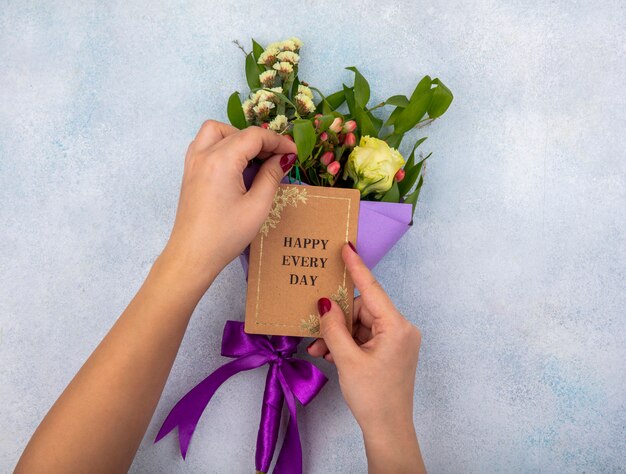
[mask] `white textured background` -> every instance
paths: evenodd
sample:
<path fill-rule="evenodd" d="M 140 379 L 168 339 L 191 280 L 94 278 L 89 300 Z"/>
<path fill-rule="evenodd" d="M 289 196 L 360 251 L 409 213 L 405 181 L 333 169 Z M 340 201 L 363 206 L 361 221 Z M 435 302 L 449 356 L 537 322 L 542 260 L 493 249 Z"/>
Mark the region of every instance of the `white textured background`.
<path fill-rule="evenodd" d="M 174 216 L 185 148 L 204 118 L 226 119 L 225 102 L 233 89 L 246 90 L 242 55 L 229 41 L 254 37 L 264 43 L 297 34 L 305 41 L 301 76 L 325 91 L 334 91 L 353 76 L 342 67 L 356 64 L 372 84 L 373 100 L 410 91 L 423 74 L 441 77 L 456 95 L 450 111 L 429 129 L 425 150 L 434 151 L 414 227 L 375 271 L 401 310 L 424 331 L 416 388 L 415 419 L 427 465 L 432 473 L 485 472 L 625 472 L 626 192 L 625 8 L 623 2 L 522 1 L 436 2 L 385 1 L 227 2 L 33 2 L 0 0 L 0 471 L 11 471 L 35 426 L 134 294 L 164 243 Z M 224 320 L 243 318 L 245 291 L 243 273 L 236 263 L 224 270 L 197 309 L 156 414 L 131 471 L 136 472 L 251 472 L 265 371 L 238 375 L 219 391 L 202 418 L 186 462 L 180 461 L 172 435 L 156 446 L 150 443 L 167 411 L 183 393 L 220 364 L 219 343 Z M 321 364 L 332 380 L 300 419 L 306 472 L 363 472 L 366 466 L 360 433 L 343 402 L 331 367 Z"/>

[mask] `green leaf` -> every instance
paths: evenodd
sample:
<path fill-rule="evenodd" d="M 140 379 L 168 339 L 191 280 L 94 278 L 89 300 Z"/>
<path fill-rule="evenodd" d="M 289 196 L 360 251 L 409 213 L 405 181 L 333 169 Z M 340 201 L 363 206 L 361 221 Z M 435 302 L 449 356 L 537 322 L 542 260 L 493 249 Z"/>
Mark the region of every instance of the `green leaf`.
<path fill-rule="evenodd" d="M 371 121 L 376 131 L 376 136 L 378 136 L 378 132 L 379 134 L 381 127 L 382 129 L 383 121 L 379 118 L 377 117 L 370 111 L 365 112 Z"/>
<path fill-rule="evenodd" d="M 420 139 L 414 144 L 412 151 L 408 160 L 405 166 L 405 170 L 408 167 L 413 167 L 414 163 L 414 158 L 416 149 L 429 137 L 424 137 Z"/>
<path fill-rule="evenodd" d="M 396 95 L 387 99 L 385 102 L 386 105 L 391 105 L 404 108 L 408 105 L 409 101 L 406 96 L 402 95 Z"/>
<path fill-rule="evenodd" d="M 408 106 L 398 115 L 394 123 L 394 133 L 398 134 L 406 132 L 415 126 L 422 118 L 426 114 L 432 98 L 432 91 L 428 89 L 428 91 L 412 96 Z"/>
<path fill-rule="evenodd" d="M 309 157 L 315 145 L 317 137 L 313 125 L 310 120 L 297 119 L 292 123 L 294 124 L 293 131 L 293 137 L 297 147 L 299 162 L 301 163 Z"/>
<path fill-rule="evenodd" d="M 400 195 L 404 196 L 408 194 L 420 175 L 423 165 L 423 161 L 418 164 L 412 167 L 408 168 L 405 165 L 405 176 L 403 180 L 399 184 Z"/>
<path fill-rule="evenodd" d="M 345 101 L 345 94 L 343 90 L 342 90 L 325 97 L 319 105 L 318 103 L 317 111 L 322 113 L 327 114 L 335 110 L 342 105 Z"/>
<path fill-rule="evenodd" d="M 246 74 L 246 78 L 249 86 L 251 90 L 252 89 L 261 87 L 259 76 L 261 72 L 252 53 L 249 53 L 246 57 L 245 66 Z"/>
<path fill-rule="evenodd" d="M 394 180 L 392 187 L 384 194 L 381 200 L 383 202 L 395 202 L 395 203 L 399 202 L 400 196 L 399 190 L 398 183 Z"/>
<path fill-rule="evenodd" d="M 364 136 L 368 135 L 371 137 L 378 137 L 378 132 L 375 126 L 367 112 L 357 105 L 356 106 L 355 117 L 358 124 L 360 128 L 361 135 Z"/>
<path fill-rule="evenodd" d="M 242 109 L 242 104 L 238 92 L 234 92 L 228 99 L 227 108 L 227 113 L 230 123 L 234 126 L 239 129 L 243 129 L 247 127 L 247 122 L 244 113 Z"/>
<path fill-rule="evenodd" d="M 367 81 L 359 71 L 356 67 L 347 67 L 346 69 L 355 72 L 354 89 L 354 95 L 355 101 L 361 108 L 365 108 L 369 100 L 370 96 L 370 87 Z"/>
<path fill-rule="evenodd" d="M 404 202 L 407 203 L 412 204 L 412 217 L 414 214 L 416 205 L 423 183 L 423 176 L 421 176 L 417 185 L 416 189 L 408 196 L 404 199 Z"/>
<path fill-rule="evenodd" d="M 430 90 L 432 82 L 431 78 L 427 75 L 422 78 L 416 87 L 409 100 L 409 102 L 413 101 L 416 97 Z"/>
<path fill-rule="evenodd" d="M 390 126 L 394 124 L 397 118 L 404 109 L 404 108 L 398 106 L 391 114 L 386 123 L 385 122 L 385 126 Z"/>
<path fill-rule="evenodd" d="M 335 115 L 330 114 L 326 114 L 324 115 L 318 119 L 319 121 L 319 126 L 318 131 L 319 129 L 320 133 L 327 130 L 330 125 L 331 125 L 335 118 Z"/>
<path fill-rule="evenodd" d="M 356 114 L 355 102 L 354 89 L 349 87 L 344 84 L 343 86 L 343 90 L 346 102 L 351 115 L 354 117 Z"/>
<path fill-rule="evenodd" d="M 264 51 L 264 48 L 257 42 L 253 39 L 252 40 L 252 52 L 255 59 L 256 61 Z"/>
<path fill-rule="evenodd" d="M 428 109 L 428 114 L 430 118 L 437 118 L 444 114 L 452 102 L 453 98 L 453 95 L 449 89 L 437 78 L 431 82 L 437 86 L 433 89 L 433 94 L 431 102 Z"/>
<path fill-rule="evenodd" d="M 385 140 L 389 146 L 393 148 L 398 149 L 402 140 L 404 135 L 402 134 L 393 134 L 388 137 Z"/>
<path fill-rule="evenodd" d="M 296 75 L 295 77 L 291 88 L 291 92 L 290 95 L 293 99 L 298 92 L 298 87 L 300 84 L 299 78 Z"/>

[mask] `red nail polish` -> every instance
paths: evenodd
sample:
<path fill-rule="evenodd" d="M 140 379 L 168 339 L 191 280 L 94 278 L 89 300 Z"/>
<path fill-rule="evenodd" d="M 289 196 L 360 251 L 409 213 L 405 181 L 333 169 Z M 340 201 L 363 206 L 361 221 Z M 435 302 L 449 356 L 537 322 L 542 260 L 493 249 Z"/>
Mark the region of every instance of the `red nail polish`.
<path fill-rule="evenodd" d="M 322 316 L 326 314 L 331 309 L 332 305 L 331 301 L 327 298 L 323 297 L 325 298 L 320 298 L 318 301 L 318 311 L 320 316 Z"/>
<path fill-rule="evenodd" d="M 354 245 L 349 241 L 348 240 L 348 244 L 351 249 L 356 253 L 358 254 L 358 252 Z"/>
<path fill-rule="evenodd" d="M 297 157 L 297 155 L 293 153 L 289 153 L 282 156 L 280 160 L 280 165 L 282 169 L 285 173 L 291 169 L 295 162 Z"/>

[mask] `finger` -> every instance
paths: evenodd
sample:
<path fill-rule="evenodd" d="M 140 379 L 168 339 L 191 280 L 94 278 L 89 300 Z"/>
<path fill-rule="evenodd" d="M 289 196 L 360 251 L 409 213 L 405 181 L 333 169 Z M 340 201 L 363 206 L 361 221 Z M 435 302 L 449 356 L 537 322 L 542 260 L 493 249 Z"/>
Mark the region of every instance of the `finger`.
<path fill-rule="evenodd" d="M 318 303 L 318 308 L 320 316 L 320 328 L 321 334 L 334 359 L 339 366 L 355 358 L 358 354 L 359 349 L 347 328 L 344 313 L 337 303 L 332 301 L 327 298 L 321 298 Z"/>
<path fill-rule="evenodd" d="M 335 362 L 333 357 L 331 353 L 329 353 L 324 356 L 324 359 L 330 363 L 334 364 Z"/>
<path fill-rule="evenodd" d="M 372 339 L 372 331 L 368 328 L 359 324 L 354 332 L 354 338 L 358 345 L 361 345 L 366 343 Z"/>
<path fill-rule="evenodd" d="M 371 313 L 364 304 L 361 296 L 354 299 L 353 322 L 371 329 L 374 319 Z"/>
<path fill-rule="evenodd" d="M 385 317 L 395 317 L 398 313 L 395 307 L 384 290 L 364 263 L 356 251 L 352 250 L 349 244 L 344 244 L 342 251 L 342 256 L 351 277 L 363 300 L 363 305 L 367 308 L 374 318 Z"/>
<path fill-rule="evenodd" d="M 237 128 L 231 125 L 213 120 L 206 120 L 199 130 L 194 140 L 197 149 L 202 149 L 210 147 L 223 139 L 239 131 Z"/>
<path fill-rule="evenodd" d="M 237 162 L 239 171 L 243 171 L 247 165 L 247 162 L 262 153 L 280 154 L 297 153 L 296 144 L 284 136 L 276 133 L 276 132 L 258 127 L 250 127 L 244 130 L 239 131 L 226 137 L 214 146 L 215 151 L 220 150 L 225 156 L 229 156 Z"/>
<path fill-rule="evenodd" d="M 294 153 L 281 155 L 275 155 L 264 162 L 256 175 L 248 192 L 249 198 L 255 203 L 264 207 L 264 214 L 268 214 L 279 184 L 285 175 L 291 168 L 295 162 L 297 157 Z"/>
<path fill-rule="evenodd" d="M 311 356 L 316 357 L 321 357 L 328 353 L 329 351 L 328 347 L 323 339 L 317 339 L 308 346 L 307 351 Z"/>

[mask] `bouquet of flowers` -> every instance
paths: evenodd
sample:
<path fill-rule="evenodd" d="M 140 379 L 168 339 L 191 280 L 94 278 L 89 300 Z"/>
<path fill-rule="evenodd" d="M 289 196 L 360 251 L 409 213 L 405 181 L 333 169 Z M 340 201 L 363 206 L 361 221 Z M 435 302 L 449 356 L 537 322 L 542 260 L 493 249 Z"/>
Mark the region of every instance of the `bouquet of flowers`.
<path fill-rule="evenodd" d="M 252 50 L 248 52 L 237 42 L 246 55 L 245 72 L 251 94 L 242 102 L 239 92 L 233 93 L 228 100 L 227 111 L 230 122 L 239 129 L 259 125 L 290 137 L 296 142 L 298 157 L 289 177 L 303 184 L 357 188 L 361 194 L 358 239 L 359 252 L 370 269 L 385 255 L 409 228 L 424 179 L 425 162 L 431 155 L 417 154 L 417 149 L 427 138 L 421 137 L 413 144 L 408 160 L 397 150 L 408 131 L 427 125 L 445 113 L 454 98 L 451 92 L 438 78 L 422 77 L 410 96 L 396 95 L 370 107 L 370 85 L 356 67 L 348 67 L 354 74 L 353 86 L 344 85 L 339 91 L 326 95 L 299 77 L 298 72 L 303 44 L 297 37 L 264 47 L 252 39 Z M 253 166 L 246 176 L 249 181 L 257 168 Z"/>
<path fill-rule="evenodd" d="M 227 113 L 232 124 L 239 129 L 254 126 L 268 128 L 292 138 L 297 147 L 297 162 L 286 179 L 314 186 L 333 186 L 355 188 L 361 193 L 357 242 L 362 259 L 371 268 L 388 252 L 409 227 L 424 178 L 424 163 L 429 156 L 416 155 L 417 149 L 427 138 L 420 138 L 413 145 L 409 157 L 405 160 L 398 148 L 407 132 L 416 127 L 422 127 L 444 114 L 453 100 L 452 92 L 438 79 L 422 78 L 410 96 L 396 95 L 370 107 L 370 85 L 356 67 L 348 67 L 354 74 L 354 84 L 328 95 L 300 79 L 298 73 L 302 41 L 292 38 L 264 48 L 253 39 L 251 52 L 246 52 L 245 69 L 250 95 L 242 102 L 238 92 L 233 93 L 228 100 Z M 181 455 L 185 456 L 198 421 L 214 393 L 228 378 L 239 372 L 269 364 L 260 418 L 255 461 L 257 472 L 268 472 L 273 459 L 279 433 L 283 404 L 287 405 L 289 417 L 284 439 L 274 467 L 274 473 L 299 473 L 302 469 L 302 453 L 296 418 L 296 400 L 305 406 L 314 398 L 326 382 L 326 376 L 309 362 L 293 357 L 301 338 L 285 336 L 265 336 L 245 333 L 242 322 L 227 321 L 222 341 L 222 355 L 233 358 L 202 381 L 181 399 L 171 411 L 159 431 L 156 442 L 177 428 Z M 253 162 L 243 174 L 248 187 L 260 165 Z M 393 107 L 385 118 L 378 115 L 386 107 Z M 248 260 L 244 254 L 241 259 L 246 270 Z"/>

